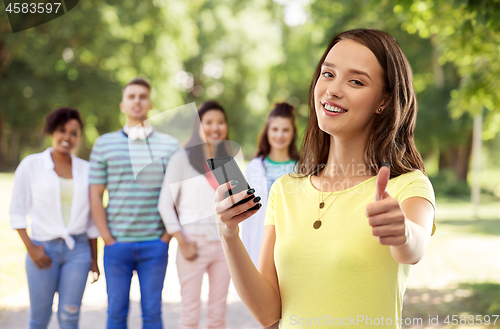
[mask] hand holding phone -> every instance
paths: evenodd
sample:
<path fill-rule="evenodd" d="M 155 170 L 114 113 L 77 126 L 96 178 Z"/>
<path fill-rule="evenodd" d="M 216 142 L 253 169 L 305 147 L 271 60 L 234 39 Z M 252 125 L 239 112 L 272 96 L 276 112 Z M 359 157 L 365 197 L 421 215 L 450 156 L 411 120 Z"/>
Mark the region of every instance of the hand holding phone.
<path fill-rule="evenodd" d="M 221 158 L 211 158 L 207 160 L 207 164 L 220 186 L 221 185 L 230 182 L 235 181 L 239 182 L 235 186 L 227 190 L 225 194 L 225 198 L 238 193 L 245 191 L 249 191 L 250 187 L 243 174 L 242 173 L 233 157 L 225 157 Z M 254 193 L 247 197 L 232 205 L 234 207 L 245 203 L 250 200 L 254 199 Z M 257 210 L 261 207 L 257 203 L 256 205 L 245 211 L 253 210 Z"/>
<path fill-rule="evenodd" d="M 239 223 L 253 215 L 260 209 L 261 205 L 259 202 L 256 206 L 256 202 L 260 201 L 260 197 L 257 197 L 252 200 L 249 200 L 245 203 L 237 202 L 238 205 L 234 204 L 233 196 L 237 200 L 242 200 L 246 198 L 247 194 L 247 189 L 241 192 L 233 195 L 231 198 L 226 198 L 227 191 L 237 186 L 229 182 L 221 185 L 216 189 L 215 200 L 215 208 L 217 225 L 220 236 L 229 239 L 238 238 L 239 232 Z"/>

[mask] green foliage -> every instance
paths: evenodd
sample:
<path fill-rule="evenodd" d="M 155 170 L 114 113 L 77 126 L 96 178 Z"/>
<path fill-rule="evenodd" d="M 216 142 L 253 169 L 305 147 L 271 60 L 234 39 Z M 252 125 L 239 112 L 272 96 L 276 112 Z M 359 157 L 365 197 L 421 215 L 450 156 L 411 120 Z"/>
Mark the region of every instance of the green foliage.
<path fill-rule="evenodd" d="M 190 20 L 191 15 L 181 3 L 176 3 L 177 10 L 173 10 L 170 2 L 144 2 L 122 1 L 92 2 L 84 1 L 68 14 L 46 24 L 18 33 L 10 33 L 7 20 L 2 17 L 0 29 L 3 33 L 0 43 L 1 54 L 0 75 L 1 80 L 0 97 L 0 118 L 2 139 L 6 139 L 6 144 L 20 144 L 24 152 L 27 146 L 36 150 L 42 147 L 43 139 L 40 133 L 44 116 L 56 107 L 67 106 L 78 108 L 82 113 L 85 123 L 85 149 L 81 155 L 87 155 L 96 137 L 100 134 L 116 129 L 121 125 L 118 106 L 121 99 L 121 86 L 136 75 L 149 77 L 154 86 L 153 95 L 162 108 L 183 104 L 182 94 L 167 77 L 172 76 L 182 65 L 183 59 L 197 52 L 196 42 L 192 42 L 196 32 Z M 12 156 L 11 165 L 17 165 L 21 152 Z"/>
<path fill-rule="evenodd" d="M 471 192 L 469 186 L 466 181 L 457 181 L 455 176 L 453 172 L 449 169 L 440 170 L 437 176 L 430 178 L 434 189 L 434 191 L 437 197 L 445 197 L 443 196 L 455 197 L 468 198 Z"/>
<path fill-rule="evenodd" d="M 467 321 L 472 324 L 470 314 L 477 320 L 473 323 L 478 325 L 481 323 L 478 319 L 489 322 L 489 325 L 473 326 L 475 328 L 493 328 L 498 327 L 498 318 L 495 325 L 492 325 L 496 318 L 491 316 L 498 314 L 500 310 L 500 283 L 461 283 L 454 289 L 442 289 L 438 290 L 424 289 L 408 289 L 405 294 L 404 305 L 404 318 L 419 318 L 423 319 L 423 324 L 429 324 L 429 316 L 434 319 L 438 316 L 439 324 L 445 326 L 444 322 L 448 316 L 448 321 L 452 321 L 452 314 L 460 321 L 460 316 Z M 489 316 L 489 321 L 488 317 L 484 318 L 485 314 Z"/>
<path fill-rule="evenodd" d="M 97 135 L 119 128 L 124 122 L 119 110 L 122 85 L 135 76 L 144 76 L 152 80 L 153 90 L 154 114 L 194 101 L 198 106 L 207 99 L 218 99 L 228 111 L 231 138 L 241 144 L 247 159 L 253 155 L 259 133 L 274 102 L 287 101 L 298 107 L 299 133 L 304 130 L 309 115 L 308 102 L 312 74 L 325 47 L 336 33 L 353 28 L 374 28 L 386 31 L 397 40 L 411 63 L 419 105 L 416 144 L 424 158 L 441 155 L 454 148 L 470 146 L 471 120 L 469 115 L 486 108 L 484 138 L 493 138 L 500 127 L 498 79 L 500 68 L 498 57 L 498 1 L 390 0 L 351 0 L 317 0 L 298 4 L 305 20 L 290 20 L 287 14 L 291 3 L 283 0 L 260 0 L 252 2 L 199 0 L 189 2 L 160 0 L 145 2 L 107 0 L 103 1 L 83 1 L 69 13 L 53 21 L 20 33 L 11 34 L 4 10 L 0 10 L 0 88 L 0 166 L 6 162 L 13 168 L 23 156 L 47 145 L 41 134 L 44 116 L 58 106 L 65 105 L 80 108 L 86 124 L 84 148 L 80 155 L 86 157 Z"/>
<path fill-rule="evenodd" d="M 453 118 L 460 118 L 465 112 L 473 116 L 485 110 L 485 128 L 483 132 L 483 139 L 492 139 L 500 130 L 500 90 L 498 86 L 500 82 L 500 49 L 498 45 L 500 41 L 500 1 L 496 0 L 445 0 L 429 0 L 419 1 L 395 0 L 394 13 L 401 17 L 405 21 L 402 27 L 410 34 L 418 33 L 421 38 L 435 38 L 440 53 L 439 64 L 452 63 L 460 76 L 460 85 L 451 92 L 452 99 L 449 105 Z"/>

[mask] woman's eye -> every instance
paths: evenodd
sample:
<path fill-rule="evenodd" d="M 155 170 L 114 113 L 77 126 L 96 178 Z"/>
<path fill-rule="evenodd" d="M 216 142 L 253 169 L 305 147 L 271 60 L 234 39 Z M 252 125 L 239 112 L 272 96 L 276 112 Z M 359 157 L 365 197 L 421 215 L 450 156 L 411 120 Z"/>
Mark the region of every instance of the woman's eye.
<path fill-rule="evenodd" d="M 350 80 L 355 84 L 360 86 L 364 86 L 363 85 L 359 80 Z"/>
<path fill-rule="evenodd" d="M 322 74 L 323 76 L 328 78 L 332 78 L 334 77 L 332 73 L 328 72 L 323 72 Z"/>

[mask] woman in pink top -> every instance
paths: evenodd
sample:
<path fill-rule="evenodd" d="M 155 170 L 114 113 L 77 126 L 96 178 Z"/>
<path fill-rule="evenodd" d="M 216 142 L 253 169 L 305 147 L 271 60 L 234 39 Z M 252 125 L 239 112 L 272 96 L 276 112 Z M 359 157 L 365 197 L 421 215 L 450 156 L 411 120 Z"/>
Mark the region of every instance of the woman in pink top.
<path fill-rule="evenodd" d="M 220 104 L 214 101 L 207 101 L 201 105 L 198 112 L 200 120 L 195 120 L 192 134 L 185 148 L 176 152 L 169 161 L 159 200 L 159 212 L 164 220 L 168 233 L 177 239 L 179 245 L 176 262 L 181 289 L 182 302 L 179 329 L 194 329 L 199 327 L 201 304 L 200 296 L 203 276 L 207 272 L 209 281 L 209 291 L 207 311 L 207 328 L 216 329 L 225 329 L 226 304 L 230 275 L 223 252 L 216 226 L 213 207 L 213 200 L 218 184 L 206 164 L 206 159 L 214 157 L 227 157 L 228 153 L 222 141 L 228 139 L 228 128 L 226 115 L 224 110 Z M 210 154 L 207 139 L 209 140 L 213 154 Z M 177 210 L 177 216 L 173 211 L 174 202 Z"/>

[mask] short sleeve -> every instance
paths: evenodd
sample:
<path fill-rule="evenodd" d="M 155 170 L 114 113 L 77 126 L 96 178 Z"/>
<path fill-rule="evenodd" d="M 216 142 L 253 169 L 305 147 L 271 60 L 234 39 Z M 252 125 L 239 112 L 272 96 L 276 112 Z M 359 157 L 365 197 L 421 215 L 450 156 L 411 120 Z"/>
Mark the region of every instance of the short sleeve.
<path fill-rule="evenodd" d="M 90 165 L 89 180 L 89 184 L 107 184 L 107 165 L 104 156 L 104 150 L 101 142 L 101 138 L 98 138 L 95 143 L 90 156 Z"/>
<path fill-rule="evenodd" d="M 275 225 L 275 208 L 276 196 L 279 184 L 273 184 L 270 190 L 269 195 L 264 223 L 264 226 L 271 225 Z"/>
<path fill-rule="evenodd" d="M 433 187 L 429 179 L 421 172 L 418 170 L 408 174 L 402 175 L 398 178 L 397 186 L 396 187 L 398 191 L 395 198 L 401 203 L 407 199 L 413 197 L 419 197 L 423 198 L 427 200 L 431 203 L 433 207 L 435 213 L 436 208 L 435 201 L 435 196 L 434 192 Z M 432 235 L 433 235 L 436 229 L 435 220 L 435 215 L 433 224 Z"/>

